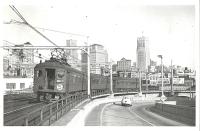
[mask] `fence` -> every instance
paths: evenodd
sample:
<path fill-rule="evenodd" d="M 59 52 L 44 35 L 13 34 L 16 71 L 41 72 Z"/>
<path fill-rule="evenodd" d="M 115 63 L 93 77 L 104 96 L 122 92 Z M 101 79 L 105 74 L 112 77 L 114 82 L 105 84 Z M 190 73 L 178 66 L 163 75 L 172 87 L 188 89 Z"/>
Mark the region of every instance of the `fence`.
<path fill-rule="evenodd" d="M 52 102 L 46 105 L 31 112 L 24 116 L 22 116 L 18 118 L 8 122 L 4 123 L 5 126 L 33 126 L 42 125 L 47 122 L 48 122 L 48 125 L 51 125 L 51 123 L 57 120 L 72 109 L 73 108 L 88 98 L 87 92 L 79 92 L 72 95 L 66 97 L 57 101 Z M 95 98 L 99 96 L 99 97 L 103 97 L 108 96 L 107 91 L 103 90 L 93 90 L 91 96 Z"/>
<path fill-rule="evenodd" d="M 69 111 L 74 107 L 86 99 L 87 99 L 87 94 L 85 93 L 76 93 L 78 94 L 71 95 L 57 101 L 55 101 L 42 107 L 35 110 L 24 116 L 18 118 L 14 120 L 7 122 L 9 123 L 4 123 L 5 126 L 30 126 L 41 125 L 45 122 L 48 121 L 49 123 L 49 125 L 54 121 L 58 120 L 59 118 Z"/>

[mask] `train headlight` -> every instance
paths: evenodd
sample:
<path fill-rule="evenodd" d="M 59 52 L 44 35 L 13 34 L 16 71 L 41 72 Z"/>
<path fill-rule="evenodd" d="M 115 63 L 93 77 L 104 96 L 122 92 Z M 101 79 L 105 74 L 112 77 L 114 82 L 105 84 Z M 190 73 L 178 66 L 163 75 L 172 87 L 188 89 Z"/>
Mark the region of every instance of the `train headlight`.
<path fill-rule="evenodd" d="M 63 84 L 58 84 L 57 86 L 57 90 L 63 90 Z"/>

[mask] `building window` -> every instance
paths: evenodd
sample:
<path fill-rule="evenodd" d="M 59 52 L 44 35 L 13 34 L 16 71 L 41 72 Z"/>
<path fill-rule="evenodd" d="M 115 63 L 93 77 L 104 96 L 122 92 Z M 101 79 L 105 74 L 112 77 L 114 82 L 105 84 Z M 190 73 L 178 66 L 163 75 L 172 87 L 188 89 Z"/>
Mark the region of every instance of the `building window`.
<path fill-rule="evenodd" d="M 16 83 L 6 83 L 6 89 L 16 89 Z"/>
<path fill-rule="evenodd" d="M 37 77 L 41 77 L 42 75 L 42 70 L 38 70 L 37 73 Z"/>
<path fill-rule="evenodd" d="M 25 89 L 25 83 L 20 83 L 20 89 Z"/>

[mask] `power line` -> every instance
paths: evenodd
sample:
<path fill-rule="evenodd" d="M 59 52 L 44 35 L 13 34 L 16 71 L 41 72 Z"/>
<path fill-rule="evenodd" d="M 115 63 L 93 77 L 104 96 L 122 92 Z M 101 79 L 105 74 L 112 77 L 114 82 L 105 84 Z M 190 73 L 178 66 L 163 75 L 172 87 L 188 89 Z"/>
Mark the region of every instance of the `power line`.
<path fill-rule="evenodd" d="M 39 34 L 44 38 L 55 46 L 58 47 L 58 45 L 56 44 L 44 35 L 31 25 L 25 20 L 25 19 L 14 6 L 10 6 L 11 9 L 21 18 L 24 23 L 24 24 L 28 25 L 28 26 Z"/>
<path fill-rule="evenodd" d="M 88 37 L 85 35 L 72 33 L 69 33 L 62 31 L 52 29 L 39 27 L 33 26 L 36 28 L 40 29 L 54 32 L 59 33 L 71 35 L 79 36 L 84 37 Z"/>
<path fill-rule="evenodd" d="M 48 58 L 44 56 L 43 56 L 39 53 L 37 51 L 33 53 L 33 56 L 47 60 Z M 2 40 L 5 42 L 15 46 L 16 44 L 13 43 L 6 40 Z M 32 54 L 30 53 L 26 50 L 22 50 L 25 52 L 29 54 Z M 34 55 L 34 53 L 37 53 L 39 56 Z M 17 55 L 16 52 L 15 54 Z M 7 50 L 9 50 L 8 48 Z M 12 51 L 12 53 L 13 53 L 13 52 Z"/>
<path fill-rule="evenodd" d="M 34 27 L 27 22 L 26 20 L 15 7 L 16 6 L 11 5 L 13 6 L 9 5 L 12 10 L 22 19 L 24 24 L 28 25 L 28 26 L 39 34 L 48 41 L 54 45 L 54 46 L 59 47 L 59 46 L 47 37 L 44 35 Z M 79 59 L 70 55 L 69 54 L 68 52 L 68 54 L 69 56 L 74 59 L 80 60 Z"/>

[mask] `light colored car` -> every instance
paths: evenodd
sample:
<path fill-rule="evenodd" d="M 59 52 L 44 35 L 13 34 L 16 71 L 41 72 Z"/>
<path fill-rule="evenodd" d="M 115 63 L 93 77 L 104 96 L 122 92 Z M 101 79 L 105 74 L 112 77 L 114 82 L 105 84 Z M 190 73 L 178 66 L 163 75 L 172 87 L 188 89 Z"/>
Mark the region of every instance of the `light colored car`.
<path fill-rule="evenodd" d="M 123 97 L 121 101 L 121 105 L 124 106 L 132 106 L 132 102 L 131 102 L 130 98 L 126 97 Z"/>

